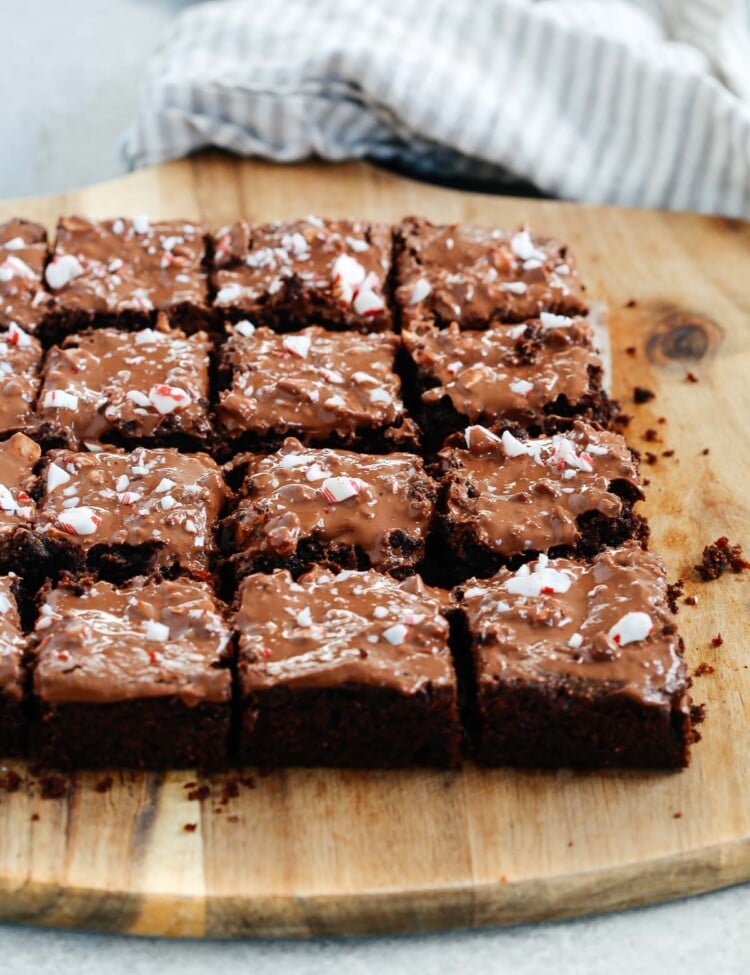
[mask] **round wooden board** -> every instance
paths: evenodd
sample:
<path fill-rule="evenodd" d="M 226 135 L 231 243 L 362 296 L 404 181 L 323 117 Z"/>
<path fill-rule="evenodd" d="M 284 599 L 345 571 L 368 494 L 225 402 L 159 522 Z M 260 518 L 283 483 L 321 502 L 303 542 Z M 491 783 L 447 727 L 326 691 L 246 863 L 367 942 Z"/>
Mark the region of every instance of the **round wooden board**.
<path fill-rule="evenodd" d="M 740 575 L 702 586 L 691 569 L 705 543 L 723 534 L 750 545 L 750 513 L 745 478 L 750 476 L 750 326 L 750 225 L 722 219 L 481 196 L 425 186 L 360 165 L 279 167 L 207 154 L 61 197 L 1 204 L 0 213 L 41 219 L 51 227 L 59 214 L 185 216 L 217 226 L 241 215 L 256 218 L 352 214 L 392 221 L 411 211 L 435 218 L 511 226 L 524 222 L 571 241 L 592 294 L 609 303 L 615 391 L 629 404 L 636 383 L 655 390 L 657 399 L 632 410 L 631 443 L 659 454 L 650 476 L 647 511 L 652 521 L 654 547 L 663 552 L 673 577 L 683 577 L 700 602 L 679 612 L 691 667 L 706 660 L 716 672 L 696 680 L 695 698 L 708 703 L 708 720 L 690 770 L 676 774 L 483 771 L 469 766 L 458 772 L 279 771 L 240 785 L 239 796 L 221 801 L 228 778 L 202 779 L 204 797 L 189 799 L 191 773 L 157 774 L 114 773 L 111 789 L 96 791 L 103 775 L 78 774 L 60 798 L 42 799 L 37 779 L 26 774 L 17 793 L 0 792 L 0 917 L 19 921 L 147 934 L 214 936 L 374 933 L 485 925 L 596 912 L 704 891 L 750 878 L 750 653 L 747 617 L 748 588 Z M 642 433 L 656 428 L 663 443 L 643 444 Z M 718 650 L 709 641 L 719 630 L 725 642 Z M 700 382 L 685 381 L 688 369 Z"/>

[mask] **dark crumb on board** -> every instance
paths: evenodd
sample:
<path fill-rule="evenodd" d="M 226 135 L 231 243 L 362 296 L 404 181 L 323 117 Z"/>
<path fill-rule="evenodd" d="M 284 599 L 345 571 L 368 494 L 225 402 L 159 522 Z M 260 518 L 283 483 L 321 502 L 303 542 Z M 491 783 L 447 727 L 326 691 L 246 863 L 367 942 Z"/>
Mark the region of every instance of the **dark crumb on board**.
<path fill-rule="evenodd" d="M 234 824 L 239 822 L 239 816 L 235 815 L 231 815 L 227 817 L 227 821 Z"/>
<path fill-rule="evenodd" d="M 635 346 L 630 346 L 625 349 L 626 354 L 631 355 L 629 356 L 634 356 L 637 354 L 637 350 Z"/>
<path fill-rule="evenodd" d="M 39 821 L 40 819 L 39 813 L 34 812 L 30 817 L 30 821 L 33 822 Z"/>
<path fill-rule="evenodd" d="M 184 823 L 183 830 L 190 833 L 195 832 L 197 828 L 197 823 Z"/>
<path fill-rule="evenodd" d="M 615 428 L 625 429 L 629 426 L 632 420 L 632 416 L 621 412 L 612 418 L 612 426 Z"/>
<path fill-rule="evenodd" d="M 662 451 L 662 456 L 668 458 L 674 456 L 676 450 L 672 449 L 667 449 L 669 450 Z"/>
<path fill-rule="evenodd" d="M 694 676 L 699 677 L 711 674 L 715 672 L 715 668 L 707 662 L 703 661 L 696 668 L 694 672 Z"/>
<path fill-rule="evenodd" d="M 661 416 L 657 418 L 657 423 L 659 424 L 663 424 L 667 423 L 667 418 L 662 416 Z"/>
<path fill-rule="evenodd" d="M 682 811 L 678 811 L 672 814 L 674 819 L 678 819 L 682 818 Z"/>
<path fill-rule="evenodd" d="M 201 801 L 207 799 L 210 795 L 210 789 L 206 784 L 193 789 L 193 790 L 188 793 L 187 798 L 190 801 Z"/>
<path fill-rule="evenodd" d="M 698 601 L 698 597 L 695 595 L 690 595 L 684 598 L 684 603 L 687 605 L 693 606 L 697 605 Z"/>
<path fill-rule="evenodd" d="M 642 481 L 643 486 L 649 486 L 650 484 L 650 479 L 646 478 L 643 478 Z"/>
<path fill-rule="evenodd" d="M 196 788 L 198 786 L 198 782 L 196 781 L 191 781 L 184 784 L 183 789 L 187 790 L 191 790 Z"/>
<path fill-rule="evenodd" d="M 22 780 L 20 775 L 14 770 L 9 769 L 3 772 L 0 772 L 0 790 L 10 793 L 13 793 L 19 790 Z"/>
<path fill-rule="evenodd" d="M 701 453 L 704 457 L 710 453 L 710 449 L 707 447 L 701 451 Z"/>
<path fill-rule="evenodd" d="M 719 578 L 728 568 L 737 574 L 749 568 L 750 563 L 742 557 L 742 549 L 740 545 L 732 545 L 726 536 L 723 536 L 704 548 L 701 563 L 694 567 L 704 581 L 709 581 Z"/>
<path fill-rule="evenodd" d="M 654 399 L 656 395 L 653 391 L 645 387 L 639 386 L 635 386 L 633 392 L 633 399 L 636 404 L 641 404 L 646 403 Z"/>
<path fill-rule="evenodd" d="M 95 791 L 99 793 L 104 793 L 109 792 L 115 782 L 112 776 L 108 776 L 104 778 L 99 780 L 95 785 Z"/>
<path fill-rule="evenodd" d="M 659 439 L 658 431 L 652 428 L 648 428 L 643 435 L 643 439 L 648 442 L 657 442 Z"/>
<path fill-rule="evenodd" d="M 679 579 L 674 583 L 667 585 L 667 601 L 672 612 L 677 613 L 678 611 L 677 600 L 682 596 L 684 589 L 684 580 Z"/>
<path fill-rule="evenodd" d="M 723 645 L 723 638 L 721 633 L 717 633 L 711 640 L 711 647 L 719 647 Z"/>
<path fill-rule="evenodd" d="M 68 787 L 68 781 L 62 775 L 45 775 L 40 778 L 41 796 L 44 799 L 56 799 L 64 797 L 67 793 Z"/>
<path fill-rule="evenodd" d="M 685 378 L 687 382 L 694 383 L 698 383 L 699 379 L 694 373 L 689 371 L 686 374 Z"/>
<path fill-rule="evenodd" d="M 220 804 L 225 805 L 232 799 L 239 797 L 240 793 L 240 779 L 233 777 L 227 780 L 223 785 L 220 801 Z"/>
<path fill-rule="evenodd" d="M 250 776 L 246 776 L 240 779 L 244 786 L 249 789 L 256 789 L 256 781 L 254 777 Z"/>
<path fill-rule="evenodd" d="M 644 453 L 644 457 L 646 461 L 650 466 L 656 464 L 658 459 L 656 454 L 648 451 Z"/>
<path fill-rule="evenodd" d="M 633 308 L 637 306 L 637 302 L 636 299 L 632 298 L 626 302 L 624 307 L 629 308 Z"/>
<path fill-rule="evenodd" d="M 690 715 L 692 723 L 695 725 L 699 724 L 705 721 L 706 713 L 706 704 L 690 705 Z M 694 740 L 696 741 L 700 740 L 700 735 L 696 732 L 697 736 Z"/>

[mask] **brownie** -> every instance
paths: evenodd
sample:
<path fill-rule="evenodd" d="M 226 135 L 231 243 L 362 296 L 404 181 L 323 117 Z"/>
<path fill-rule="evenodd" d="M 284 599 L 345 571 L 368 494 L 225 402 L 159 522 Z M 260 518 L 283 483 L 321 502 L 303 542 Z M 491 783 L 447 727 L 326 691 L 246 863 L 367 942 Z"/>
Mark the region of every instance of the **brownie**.
<path fill-rule="evenodd" d="M 461 734 L 457 708 L 457 684 L 448 643 L 449 627 L 443 613 L 447 594 L 428 589 L 416 575 L 401 583 L 373 571 L 332 574 L 318 567 L 296 583 L 288 570 L 250 576 L 243 582 L 235 624 L 238 640 L 239 759 L 243 764 L 362 767 L 451 766 L 459 762 Z"/>
<path fill-rule="evenodd" d="M 426 433 L 428 443 L 438 443 L 453 431 L 462 430 L 470 422 L 497 428 L 516 427 L 539 433 L 547 429 L 550 417 L 582 417 L 607 425 L 613 408 L 602 389 L 602 362 L 592 343 L 592 332 L 586 320 L 544 313 L 539 319 L 514 326 L 492 324 L 484 331 L 464 331 L 455 323 L 442 330 L 424 323 L 402 333 L 404 344 L 412 360 L 421 397 L 421 413 L 418 417 Z"/>
<path fill-rule="evenodd" d="M 46 356 L 37 408 L 39 440 L 47 444 L 74 448 L 89 442 L 110 442 L 133 445 L 139 441 L 146 445 L 176 445 L 194 449 L 207 446 L 212 438 L 212 427 L 209 417 L 209 355 L 211 344 L 205 332 L 199 332 L 187 337 L 182 331 L 168 329 L 162 315 L 159 330 L 147 328 L 133 333 L 109 327 L 67 336 L 60 346 L 54 346 Z"/>
<path fill-rule="evenodd" d="M 12 575 L 0 576 L 0 758 L 20 754 L 24 744 L 24 670 L 23 663 L 26 646 L 15 596 L 16 578 Z"/>
<path fill-rule="evenodd" d="M 401 382 L 393 367 L 399 340 L 394 334 L 363 335 L 355 332 L 330 332 L 316 326 L 283 336 L 263 327 L 256 328 L 244 320 L 236 325 L 222 349 L 220 371 L 224 388 L 220 393 L 217 411 L 224 443 L 264 450 L 277 445 L 288 433 L 306 442 L 373 449 L 399 445 L 399 440 L 416 443 L 415 427 L 406 417 L 400 393 Z"/>
<path fill-rule="evenodd" d="M 480 425 L 467 428 L 463 436 L 457 434 L 439 456 L 443 475 L 440 509 L 441 539 L 452 557 L 447 561 L 455 581 L 472 575 L 488 576 L 504 565 L 516 565 L 540 553 L 590 558 L 605 545 L 616 546 L 631 538 L 646 538 L 647 524 L 633 510 L 634 501 L 642 499 L 636 459 L 621 436 L 576 420 L 568 431 L 544 438 L 519 440 L 507 430 L 499 437 Z"/>
<path fill-rule="evenodd" d="M 454 322 L 467 329 L 485 328 L 491 322 L 521 322 L 537 316 L 543 311 L 567 315 L 584 314 L 587 309 L 571 252 L 567 246 L 554 239 L 533 235 L 525 228 L 513 233 L 464 224 L 435 225 L 425 218 L 408 217 L 395 230 L 396 303 L 402 325 L 408 327 L 423 319 L 442 327 Z"/>
<path fill-rule="evenodd" d="M 25 332 L 15 323 L 11 323 L 7 330 L 0 331 L 0 438 L 12 432 L 27 428 L 34 423 L 33 409 L 39 386 L 39 374 L 42 357 L 42 348 L 38 340 Z"/>
<path fill-rule="evenodd" d="M 67 584 L 46 593 L 34 634 L 31 742 L 33 756 L 44 764 L 59 767 L 126 767 L 157 768 L 224 765 L 227 755 L 230 719 L 231 680 L 230 667 L 231 630 L 208 586 L 191 580 L 147 581 L 140 579 L 121 589 L 104 582 L 79 586 Z"/>
<path fill-rule="evenodd" d="M 209 305 L 206 232 L 200 225 L 180 220 L 150 222 L 146 216 L 97 221 L 78 216 L 60 218 L 52 259 L 45 270 L 46 283 L 52 294 L 45 319 L 41 325 L 46 340 L 59 340 L 61 336 L 91 326 L 115 326 L 125 328 L 142 328 L 153 324 L 159 311 L 166 312 L 172 324 L 190 333 L 208 327 L 213 319 Z"/>
<path fill-rule="evenodd" d="M 14 323 L 30 333 L 35 331 L 48 299 L 43 284 L 43 275 L 48 256 L 47 230 L 40 224 L 19 218 L 13 218 L 0 224 L 0 326 L 5 328 Z"/>
<path fill-rule="evenodd" d="M 320 322 L 331 328 L 377 331 L 390 328 L 393 323 L 386 299 L 391 263 L 391 232 L 389 226 L 356 220 L 324 220 L 312 216 L 303 220 L 256 225 L 240 222 L 220 229 L 214 237 L 213 282 L 216 290 L 215 305 L 232 320 L 248 317 L 255 323 L 283 332 Z"/>
<path fill-rule="evenodd" d="M 19 432 L 0 443 L 0 572 L 23 572 L 31 585 L 39 580 L 46 567 L 46 553 L 34 530 L 37 508 L 33 495 L 37 482 L 35 468 L 41 457 L 41 449 L 34 441 Z"/>
<path fill-rule="evenodd" d="M 289 437 L 275 454 L 251 458 L 238 507 L 222 522 L 221 543 L 227 558 L 225 565 L 234 580 L 249 573 L 287 567 L 296 575 L 317 563 L 349 569 L 375 568 L 401 578 L 416 571 L 423 556 L 437 491 L 435 482 L 426 473 L 421 459 L 410 454 L 370 455 L 337 450 L 305 448 L 299 441 Z"/>
<path fill-rule="evenodd" d="M 181 570 L 201 578 L 208 574 L 214 549 L 214 527 L 228 494 L 220 469 L 208 454 L 187 455 L 168 448 L 153 450 L 139 447 L 131 453 L 112 451 L 77 453 L 64 450 L 50 452 L 43 476 L 44 489 L 37 518 L 37 531 L 57 568 L 76 573 L 90 572 L 116 583 L 138 574 L 154 572 L 173 574 Z"/>
<path fill-rule="evenodd" d="M 630 541 L 620 548 L 602 551 L 590 564 L 541 555 L 536 563 L 522 565 L 515 573 L 504 568 L 488 581 L 471 580 L 457 591 L 473 665 L 476 706 L 476 758 L 483 765 L 677 768 L 688 764 L 690 743 L 697 739 L 692 724 L 683 648 L 669 603 L 665 570 L 660 558 Z"/>

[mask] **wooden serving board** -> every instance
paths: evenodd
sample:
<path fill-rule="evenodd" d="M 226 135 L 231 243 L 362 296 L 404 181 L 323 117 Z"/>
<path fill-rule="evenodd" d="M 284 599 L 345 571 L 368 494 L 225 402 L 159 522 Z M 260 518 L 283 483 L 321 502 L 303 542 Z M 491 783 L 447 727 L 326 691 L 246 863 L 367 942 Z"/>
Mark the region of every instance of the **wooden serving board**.
<path fill-rule="evenodd" d="M 392 221 L 411 211 L 444 221 L 463 220 L 512 227 L 523 221 L 571 241 L 593 295 L 609 302 L 615 392 L 630 403 L 635 383 L 656 390 L 656 400 L 632 410 L 631 442 L 648 450 L 677 452 L 645 469 L 654 547 L 664 552 L 672 578 L 683 577 L 700 602 L 679 612 L 691 667 L 706 660 L 716 672 L 696 680 L 695 699 L 708 702 L 708 719 L 691 768 L 683 773 L 482 771 L 469 766 L 458 772 L 279 771 L 239 786 L 239 796 L 221 803 L 226 777 L 201 780 L 210 796 L 189 800 L 191 774 L 114 773 L 110 790 L 96 791 L 103 775 L 78 774 L 63 797 L 46 800 L 21 763 L 24 784 L 16 794 L 0 793 L 0 917 L 19 921 L 175 936 L 295 935 L 418 930 L 496 924 L 603 911 L 712 889 L 750 878 L 750 646 L 747 619 L 749 589 L 742 576 L 727 576 L 710 585 L 699 584 L 691 568 L 705 544 L 722 534 L 750 544 L 750 436 L 750 224 L 723 219 L 481 196 L 425 186 L 360 165 L 279 167 L 209 155 L 143 172 L 66 196 L 1 204 L 0 217 L 18 213 L 53 224 L 59 214 L 182 216 L 217 226 L 241 215 L 255 219 L 351 214 Z M 643 444 L 641 434 L 648 427 L 657 428 L 664 443 Z M 725 643 L 717 650 L 709 642 L 719 630 Z"/>

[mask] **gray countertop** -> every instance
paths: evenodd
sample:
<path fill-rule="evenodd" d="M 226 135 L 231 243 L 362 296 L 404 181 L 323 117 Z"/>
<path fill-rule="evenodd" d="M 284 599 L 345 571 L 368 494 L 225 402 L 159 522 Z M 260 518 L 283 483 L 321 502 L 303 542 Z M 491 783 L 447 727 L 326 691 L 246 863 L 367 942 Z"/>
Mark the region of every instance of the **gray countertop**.
<path fill-rule="evenodd" d="M 715 974 L 750 971 L 750 884 L 732 889 L 662 906 L 570 922 L 534 925 L 489 931 L 379 939 L 259 942 L 173 942 L 0 926 L 0 971 L 5 975 L 34 971 L 36 975 L 107 972 L 134 975 L 151 970 L 189 975 L 220 967 L 222 974 L 243 971 L 310 974 L 338 969 L 351 974 L 414 971 L 424 974 L 475 971 L 512 971 L 517 975 L 553 969 L 558 973 L 660 973 L 686 965 L 709 964 Z M 55 193 L 110 178 L 123 172 L 116 150 L 118 137 L 134 113 L 142 71 L 167 22 L 191 0 L 29 0 L 14 7 L 0 68 L 6 103 L 0 117 L 0 198 Z"/>

